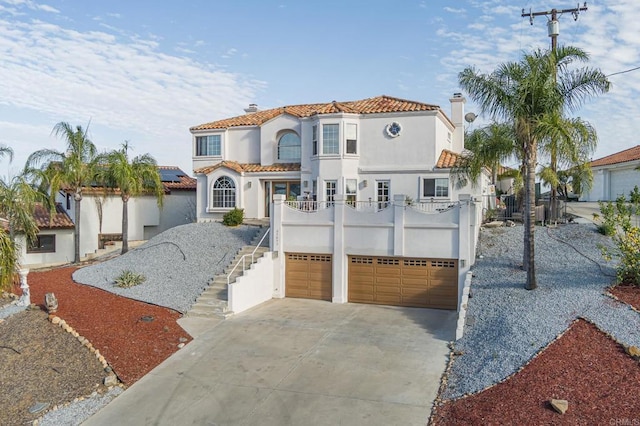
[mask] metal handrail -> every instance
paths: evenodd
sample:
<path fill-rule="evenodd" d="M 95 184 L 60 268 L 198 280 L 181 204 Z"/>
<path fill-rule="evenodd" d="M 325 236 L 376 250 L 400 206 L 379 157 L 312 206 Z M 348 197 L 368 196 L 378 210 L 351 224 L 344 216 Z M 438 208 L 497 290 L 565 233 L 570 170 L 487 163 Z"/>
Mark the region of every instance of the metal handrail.
<path fill-rule="evenodd" d="M 245 264 L 245 258 L 251 255 L 251 264 L 255 263 L 254 262 L 254 256 L 256 252 L 270 231 L 269 227 L 255 248 L 251 254 L 247 254 L 243 255 L 239 261 L 235 265 L 227 276 L 227 285 L 231 284 L 230 283 L 230 277 L 242 262 L 242 269 L 243 273 L 246 269 Z"/>

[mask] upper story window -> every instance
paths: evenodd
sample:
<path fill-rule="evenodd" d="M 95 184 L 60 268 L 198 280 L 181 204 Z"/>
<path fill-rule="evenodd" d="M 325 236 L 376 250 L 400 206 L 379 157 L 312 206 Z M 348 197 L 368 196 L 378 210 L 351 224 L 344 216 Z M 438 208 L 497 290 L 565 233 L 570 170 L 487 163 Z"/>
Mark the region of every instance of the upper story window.
<path fill-rule="evenodd" d="M 339 124 L 324 124 L 323 126 L 322 153 L 326 155 L 335 154 L 339 154 Z"/>
<path fill-rule="evenodd" d="M 312 155 L 318 155 L 318 127 L 319 126 L 315 125 L 312 128 Z"/>
<path fill-rule="evenodd" d="M 301 142 L 300 138 L 297 134 L 292 132 L 288 132 L 281 136 L 278 143 L 278 160 L 284 160 L 294 162 L 299 162 L 301 158 Z"/>
<path fill-rule="evenodd" d="M 224 176 L 217 179 L 214 183 L 212 193 L 212 207 L 217 208 L 233 208 L 236 204 L 236 194 L 234 181 L 228 177 Z"/>
<path fill-rule="evenodd" d="M 346 123 L 346 154 L 357 154 L 357 125 L 352 123 Z"/>
<path fill-rule="evenodd" d="M 423 181 L 423 197 L 448 197 L 449 182 L 449 178 L 424 178 Z"/>
<path fill-rule="evenodd" d="M 206 136 L 196 136 L 196 156 L 221 156 L 221 135 L 210 135 Z"/>

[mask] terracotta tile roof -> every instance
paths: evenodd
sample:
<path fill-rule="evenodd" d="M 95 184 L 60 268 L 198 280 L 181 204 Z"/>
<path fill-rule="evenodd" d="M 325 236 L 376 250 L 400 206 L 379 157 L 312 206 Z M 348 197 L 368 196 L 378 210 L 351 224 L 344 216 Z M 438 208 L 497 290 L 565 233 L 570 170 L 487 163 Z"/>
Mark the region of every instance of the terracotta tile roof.
<path fill-rule="evenodd" d="M 633 161 L 640 160 L 640 145 L 627 149 L 593 161 L 591 161 L 590 166 L 594 167 L 610 165 L 622 163 Z"/>
<path fill-rule="evenodd" d="M 36 204 L 33 216 L 39 229 L 55 229 L 53 228 L 65 229 L 74 228 L 74 224 L 60 203 L 57 203 L 55 209 L 52 220 L 50 222 L 50 212 L 49 208 L 40 204 Z"/>
<path fill-rule="evenodd" d="M 441 153 L 436 164 L 436 168 L 451 168 L 455 166 L 456 162 L 460 159 L 461 155 L 445 149 Z"/>
<path fill-rule="evenodd" d="M 285 172 L 300 171 L 300 163 L 279 163 L 265 166 L 254 163 L 240 163 L 233 161 L 226 161 L 226 160 L 214 165 L 204 167 L 194 170 L 194 174 L 208 174 L 217 169 L 223 167 L 228 168 L 240 174 L 245 173 L 272 172 Z"/>
<path fill-rule="evenodd" d="M 461 158 L 461 154 L 450 151 L 445 149 L 441 153 L 439 158 L 436 164 L 436 168 L 441 168 L 446 169 L 451 168 L 455 166 L 457 161 Z M 511 169 L 504 166 L 500 166 L 498 171 L 498 175 L 504 174 Z"/>
<path fill-rule="evenodd" d="M 178 167 L 174 166 L 157 166 L 161 173 L 162 183 L 166 191 L 174 190 L 196 190 L 197 186 L 197 180 L 189 176 Z"/>
<path fill-rule="evenodd" d="M 440 110 L 439 106 L 382 95 L 377 97 L 354 101 L 312 104 L 292 105 L 260 111 L 231 118 L 220 120 L 191 127 L 191 131 L 218 129 L 241 126 L 258 126 L 282 114 L 289 114 L 300 118 L 309 117 L 316 114 L 344 113 L 366 114 L 419 111 L 435 111 Z"/>

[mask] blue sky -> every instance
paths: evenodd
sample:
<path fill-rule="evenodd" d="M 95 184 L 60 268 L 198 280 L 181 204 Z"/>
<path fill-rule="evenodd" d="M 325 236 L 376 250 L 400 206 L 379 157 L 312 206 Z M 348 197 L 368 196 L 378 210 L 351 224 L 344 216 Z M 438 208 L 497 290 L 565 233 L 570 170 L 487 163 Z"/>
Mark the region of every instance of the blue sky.
<path fill-rule="evenodd" d="M 101 150 L 114 149 L 127 139 L 136 154 L 151 153 L 162 165 L 176 165 L 191 174 L 191 140 L 189 126 L 241 114 L 250 102 L 263 109 L 290 104 L 355 100 L 384 94 L 439 105 L 449 114 L 449 97 L 459 90 L 456 74 L 469 65 L 490 72 L 501 62 L 520 59 L 522 52 L 549 45 L 545 17 L 537 17 L 532 25 L 521 15 L 522 8 L 533 11 L 575 7 L 576 1 L 536 1 L 470 0 L 453 2 L 441 0 L 295 1 L 271 0 L 160 1 L 0 0 L 0 143 L 11 146 L 17 154 L 12 164 L 0 161 L 0 174 L 15 173 L 24 163 L 29 153 L 44 147 L 63 149 L 64 144 L 50 135 L 54 125 L 61 121 L 88 126 L 91 138 Z M 588 1 L 588 11 L 580 14 L 577 22 L 569 15 L 560 16 L 560 43 L 579 46 L 592 55 L 591 64 L 608 74 L 640 66 L 639 10 L 635 0 Z M 640 144 L 640 70 L 611 77 L 612 92 L 588 104 L 577 114 L 594 124 L 601 139 L 594 159 Z M 466 111 L 479 112 L 470 101 Z M 486 119 L 481 117 L 473 126 L 480 126 Z"/>

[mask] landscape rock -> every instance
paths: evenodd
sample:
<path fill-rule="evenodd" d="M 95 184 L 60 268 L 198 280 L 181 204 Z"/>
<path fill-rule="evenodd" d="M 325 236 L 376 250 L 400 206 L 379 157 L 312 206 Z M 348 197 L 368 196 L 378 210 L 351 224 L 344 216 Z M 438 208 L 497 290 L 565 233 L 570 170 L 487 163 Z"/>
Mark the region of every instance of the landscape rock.
<path fill-rule="evenodd" d="M 551 399 L 550 402 L 551 405 L 554 410 L 561 414 L 565 414 L 568 409 L 568 400 Z"/>
<path fill-rule="evenodd" d="M 48 312 L 50 313 L 54 313 L 57 311 L 58 307 L 58 301 L 54 293 L 46 293 L 45 296 L 45 306 Z"/>
<path fill-rule="evenodd" d="M 631 346 L 627 348 L 627 353 L 635 359 L 640 359 L 640 348 L 639 348 L 636 346 Z"/>
<path fill-rule="evenodd" d="M 118 381 L 117 377 L 115 375 L 111 374 L 104 378 L 104 380 L 103 384 L 108 387 L 117 385 Z"/>

